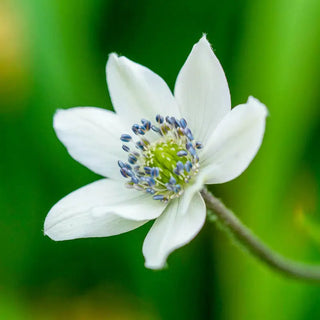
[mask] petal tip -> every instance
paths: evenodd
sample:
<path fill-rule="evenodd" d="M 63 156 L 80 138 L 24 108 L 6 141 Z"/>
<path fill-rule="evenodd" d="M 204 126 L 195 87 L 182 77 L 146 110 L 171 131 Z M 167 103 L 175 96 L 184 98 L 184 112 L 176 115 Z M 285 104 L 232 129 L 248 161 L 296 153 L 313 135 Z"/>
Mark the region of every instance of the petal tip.
<path fill-rule="evenodd" d="M 207 38 L 207 34 L 205 33 L 204 32 L 202 36 L 196 45 L 200 45 L 208 47 L 211 51 L 212 49 L 211 44 L 209 42 Z"/>
<path fill-rule="evenodd" d="M 58 241 L 50 234 L 51 233 L 46 230 L 44 230 L 43 233 L 43 235 L 49 237 L 51 240 Z"/>
<path fill-rule="evenodd" d="M 116 53 L 110 53 L 109 56 L 108 60 L 107 65 L 111 63 L 115 63 L 119 65 L 119 64 L 122 65 L 119 63 L 123 63 L 121 64 L 128 62 L 128 60 L 125 56 L 121 56 Z"/>
<path fill-rule="evenodd" d="M 144 266 L 145 266 L 145 268 L 157 271 L 158 270 L 162 270 L 166 268 L 167 266 L 166 261 L 167 260 L 156 263 L 154 261 L 153 263 L 149 261 L 146 260 Z M 144 258 L 146 259 L 146 257 Z"/>
<path fill-rule="evenodd" d="M 115 60 L 119 58 L 119 55 L 117 53 L 113 52 L 109 54 L 108 59 L 111 60 Z"/>
<path fill-rule="evenodd" d="M 44 236 L 46 236 L 50 238 L 51 240 L 58 241 L 58 239 L 54 236 L 55 235 L 51 233 L 49 229 L 50 229 L 50 227 L 46 227 L 46 223 L 45 223 L 43 232 Z"/>
<path fill-rule="evenodd" d="M 144 263 L 145 268 L 153 270 L 161 270 L 167 267 L 167 259 L 171 251 L 164 254 L 162 253 L 160 254 L 150 255 L 147 250 L 146 245 L 146 241 L 144 241 L 142 251 L 145 261 L 145 265 Z"/>
<path fill-rule="evenodd" d="M 51 226 L 49 219 L 50 221 L 49 215 L 49 214 L 48 214 L 46 218 L 45 218 L 43 230 L 43 234 L 46 236 L 47 236 L 52 239 L 55 240 L 52 236 L 50 232 L 50 229 L 52 225 Z M 50 212 L 48 213 L 52 212 L 51 211 L 50 209 Z"/>
<path fill-rule="evenodd" d="M 198 41 L 201 41 L 208 42 L 207 37 L 207 33 L 203 33 L 201 39 Z"/>
<path fill-rule="evenodd" d="M 262 111 L 263 109 L 263 115 L 266 117 L 270 115 L 269 111 L 265 104 L 264 104 L 259 100 L 256 98 L 252 96 L 249 96 L 248 99 L 247 103 L 253 105 L 254 105 L 259 108 L 261 108 Z"/>
<path fill-rule="evenodd" d="M 111 65 L 117 64 L 116 63 L 118 62 L 119 58 L 118 54 L 114 53 L 110 53 L 108 57 L 108 60 L 106 66 L 106 70 L 107 72 Z"/>

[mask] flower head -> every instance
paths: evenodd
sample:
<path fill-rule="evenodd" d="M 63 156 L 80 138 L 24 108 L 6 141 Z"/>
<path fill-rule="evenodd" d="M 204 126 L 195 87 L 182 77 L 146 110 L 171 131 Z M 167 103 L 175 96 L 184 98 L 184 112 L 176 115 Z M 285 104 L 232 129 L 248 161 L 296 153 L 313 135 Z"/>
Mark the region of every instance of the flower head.
<path fill-rule="evenodd" d="M 178 76 L 173 95 L 164 81 L 149 69 L 115 54 L 110 54 L 106 69 L 109 91 L 116 113 L 94 107 L 81 107 L 58 111 L 54 118 L 54 127 L 58 137 L 66 147 L 72 157 L 96 173 L 109 178 L 99 180 L 73 192 L 58 202 L 50 211 L 45 221 L 44 232 L 54 240 L 63 240 L 88 237 L 101 237 L 119 234 L 136 228 L 151 220 L 156 219 L 143 244 L 143 251 L 146 267 L 157 269 L 162 268 L 171 252 L 192 240 L 202 227 L 206 216 L 205 204 L 199 192 L 204 184 L 224 183 L 237 177 L 245 170 L 256 154 L 262 142 L 267 112 L 267 107 L 251 96 L 246 103 L 231 109 L 230 94 L 224 72 L 204 35 L 194 46 Z"/>

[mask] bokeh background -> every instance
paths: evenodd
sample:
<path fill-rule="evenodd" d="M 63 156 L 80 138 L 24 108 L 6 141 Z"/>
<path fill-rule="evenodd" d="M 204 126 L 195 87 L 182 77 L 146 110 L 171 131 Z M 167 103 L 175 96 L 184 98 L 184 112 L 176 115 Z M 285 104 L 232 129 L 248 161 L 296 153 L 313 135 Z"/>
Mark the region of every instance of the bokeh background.
<path fill-rule="evenodd" d="M 43 236 L 43 222 L 49 209 L 66 194 L 99 178 L 70 158 L 52 130 L 52 118 L 56 109 L 77 106 L 97 106 L 112 109 L 105 81 L 105 63 L 110 52 L 117 52 L 149 67 L 163 77 L 172 89 L 179 70 L 194 44 L 205 32 L 224 68 L 230 85 L 233 106 L 246 101 L 248 95 L 254 95 L 266 104 L 270 112 L 264 142 L 254 162 L 241 177 L 227 184 L 213 186 L 211 190 L 218 196 L 271 247 L 291 258 L 315 263 L 320 261 L 320 152 L 319 148 L 320 130 L 320 0 L 206 0 L 193 1 L 101 0 L 0 0 L 0 297 L 0 319 L 112 319 L 164 320 L 179 319 L 288 319 L 320 319 L 320 286 L 284 278 L 240 250 L 214 224 L 206 225 L 194 242 L 170 255 L 168 269 L 157 272 L 145 269 L 141 248 L 150 224 L 129 233 L 109 238 L 55 242 Z"/>

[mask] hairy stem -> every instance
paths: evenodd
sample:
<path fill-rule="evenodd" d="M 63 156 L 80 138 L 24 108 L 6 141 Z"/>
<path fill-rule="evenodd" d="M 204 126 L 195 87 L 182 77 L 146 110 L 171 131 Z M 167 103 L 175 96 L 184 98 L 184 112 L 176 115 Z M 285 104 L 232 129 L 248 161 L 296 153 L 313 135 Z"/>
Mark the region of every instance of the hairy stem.
<path fill-rule="evenodd" d="M 203 189 L 201 193 L 206 203 L 207 208 L 211 210 L 216 214 L 217 218 L 247 250 L 253 254 L 257 258 L 269 266 L 287 276 L 298 279 L 311 281 L 320 282 L 320 267 L 297 262 L 290 260 L 275 252 L 267 246 L 256 236 L 236 217 L 232 211 L 227 208 L 222 202 L 211 194 L 207 189 Z"/>

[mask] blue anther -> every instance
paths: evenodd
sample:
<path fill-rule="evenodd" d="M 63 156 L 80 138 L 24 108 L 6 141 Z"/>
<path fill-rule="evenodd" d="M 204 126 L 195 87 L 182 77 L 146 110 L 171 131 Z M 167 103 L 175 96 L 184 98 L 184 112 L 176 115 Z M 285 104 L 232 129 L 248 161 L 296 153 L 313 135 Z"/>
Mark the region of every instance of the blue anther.
<path fill-rule="evenodd" d="M 190 171 L 192 167 L 192 163 L 189 161 L 188 160 L 185 164 L 185 169 L 187 172 L 191 172 Z"/>
<path fill-rule="evenodd" d="M 130 153 L 129 156 L 129 158 L 134 159 L 136 161 L 137 160 L 137 156 L 133 153 Z"/>
<path fill-rule="evenodd" d="M 154 177 L 158 177 L 160 172 L 158 167 L 153 167 L 151 170 L 151 176 Z"/>
<path fill-rule="evenodd" d="M 189 128 L 185 128 L 184 133 L 185 131 L 185 134 L 190 141 L 192 141 L 194 138 L 190 129 Z"/>
<path fill-rule="evenodd" d="M 151 128 L 154 132 L 159 133 L 161 133 L 161 130 L 157 127 L 154 125 L 152 125 Z"/>
<path fill-rule="evenodd" d="M 120 170 L 120 174 L 121 173 L 123 177 L 127 178 L 128 176 L 127 172 L 129 171 L 125 168 L 121 168 Z"/>
<path fill-rule="evenodd" d="M 131 141 L 132 137 L 128 134 L 122 134 L 120 138 L 120 140 L 124 142 L 128 142 Z"/>
<path fill-rule="evenodd" d="M 183 118 L 181 118 L 180 121 L 181 126 L 184 130 L 187 126 L 187 121 Z"/>
<path fill-rule="evenodd" d="M 173 173 L 177 175 L 180 175 L 180 170 L 179 172 L 178 168 L 174 168 L 176 169 L 173 169 Z"/>
<path fill-rule="evenodd" d="M 169 183 L 166 183 L 165 185 L 167 189 L 167 190 L 172 191 L 174 191 L 174 186 Z"/>
<path fill-rule="evenodd" d="M 178 170 L 179 171 L 183 171 L 184 169 L 184 164 L 180 161 L 178 161 L 176 165 L 176 167 Z"/>
<path fill-rule="evenodd" d="M 196 150 L 192 147 L 190 147 L 188 151 L 189 151 L 190 154 L 194 157 L 197 155 Z"/>
<path fill-rule="evenodd" d="M 138 124 L 134 124 L 132 127 L 132 132 L 133 130 L 134 134 L 137 134 L 138 133 L 139 125 Z"/>
<path fill-rule="evenodd" d="M 124 166 L 126 168 L 129 170 L 132 170 L 132 168 L 129 164 L 125 163 Z"/>
<path fill-rule="evenodd" d="M 137 148 L 140 148 L 138 149 L 144 150 L 145 148 L 142 142 L 140 141 L 139 140 L 136 144 Z"/>
<path fill-rule="evenodd" d="M 176 123 L 177 119 L 176 118 L 172 116 L 173 117 L 170 117 L 171 124 L 172 124 L 176 126 Z"/>
<path fill-rule="evenodd" d="M 120 160 L 118 160 L 118 166 L 121 168 L 125 167 L 125 164 Z"/>
<path fill-rule="evenodd" d="M 185 150 L 180 150 L 182 151 L 177 152 L 177 156 L 182 157 L 187 155 L 189 153 Z"/>
<path fill-rule="evenodd" d="M 122 149 L 127 152 L 131 151 L 130 150 L 130 148 L 126 145 L 122 145 Z"/>
<path fill-rule="evenodd" d="M 155 190 L 151 188 L 147 188 L 146 191 L 147 193 L 154 194 L 155 192 Z"/>
<path fill-rule="evenodd" d="M 135 176 L 133 172 L 129 169 L 128 168 L 126 172 L 129 177 L 134 177 Z"/>
<path fill-rule="evenodd" d="M 145 173 L 149 175 L 151 174 L 151 172 L 152 168 L 147 166 L 145 166 L 144 169 Z"/>
<path fill-rule="evenodd" d="M 139 179 L 135 176 L 133 176 L 132 175 L 131 180 L 134 184 L 138 184 L 139 183 Z"/>
<path fill-rule="evenodd" d="M 154 195 L 153 198 L 155 200 L 163 200 L 164 198 L 164 196 L 162 195 Z"/>
<path fill-rule="evenodd" d="M 202 149 L 203 147 L 202 143 L 198 141 L 195 143 L 195 147 L 198 149 Z"/>
<path fill-rule="evenodd" d="M 172 119 L 173 117 L 166 116 L 166 118 L 165 118 L 167 123 L 172 124 L 170 125 L 174 124 L 174 120 Z"/>
<path fill-rule="evenodd" d="M 133 165 L 135 164 L 137 160 L 134 159 L 136 158 L 130 157 L 129 156 L 128 161 L 129 163 Z"/>
<path fill-rule="evenodd" d="M 138 130 L 137 129 L 138 134 L 143 135 L 145 134 L 145 128 L 142 126 L 140 126 Z"/>
<path fill-rule="evenodd" d="M 128 162 L 131 164 L 135 164 L 137 162 L 137 158 L 132 154 L 131 153 L 128 157 Z"/>
<path fill-rule="evenodd" d="M 154 179 L 149 176 L 144 176 L 140 178 L 142 179 L 141 180 L 146 182 L 150 187 L 154 186 L 156 183 Z"/>
<path fill-rule="evenodd" d="M 193 144 L 191 142 L 187 142 L 186 145 L 186 149 L 188 150 L 193 147 Z"/>
<path fill-rule="evenodd" d="M 179 120 L 173 117 L 175 126 L 176 128 L 181 127 L 181 124 Z"/>
<path fill-rule="evenodd" d="M 177 186 L 173 186 L 173 190 L 171 190 L 175 193 L 178 193 L 180 191 L 175 187 Z"/>
<path fill-rule="evenodd" d="M 175 185 L 176 183 L 176 179 L 174 177 L 170 177 L 169 182 L 170 184 Z"/>
<path fill-rule="evenodd" d="M 150 121 L 148 122 L 144 125 L 145 130 L 148 131 L 150 130 L 151 126 L 151 122 Z"/>
<path fill-rule="evenodd" d="M 150 177 L 146 177 L 146 180 L 149 186 L 151 187 L 155 185 L 156 183 L 154 179 Z"/>
<path fill-rule="evenodd" d="M 160 114 L 156 115 L 156 121 L 160 124 L 162 124 L 164 122 L 164 118 L 160 115 L 158 115 Z"/>
<path fill-rule="evenodd" d="M 149 120 L 143 119 L 142 118 L 141 123 L 142 123 L 145 130 L 148 131 L 150 130 L 151 126 L 151 122 Z"/>
<path fill-rule="evenodd" d="M 181 190 L 181 186 L 178 184 L 174 186 L 175 188 L 174 187 L 174 192 L 177 193 Z"/>

